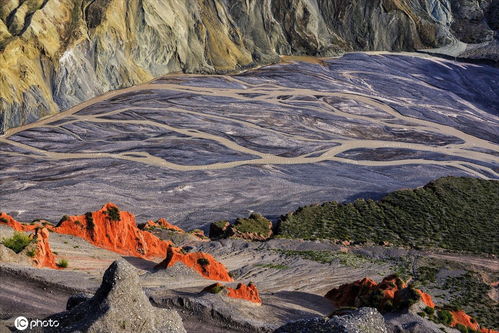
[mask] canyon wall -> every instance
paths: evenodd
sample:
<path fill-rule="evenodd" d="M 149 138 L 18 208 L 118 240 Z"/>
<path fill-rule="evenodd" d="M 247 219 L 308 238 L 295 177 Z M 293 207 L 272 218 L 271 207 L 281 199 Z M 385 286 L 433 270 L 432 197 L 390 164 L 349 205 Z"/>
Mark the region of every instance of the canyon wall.
<path fill-rule="evenodd" d="M 135 85 L 171 72 L 208 73 L 224 73 L 278 61 L 280 55 L 334 56 L 346 51 L 369 50 L 409 51 L 418 49 L 435 48 L 456 43 L 473 43 L 484 47 L 468 56 L 480 57 L 481 53 L 496 54 L 499 23 L 499 5 L 491 0 L 215 0 L 128 0 L 3 0 L 0 9 L 0 133 L 10 128 L 32 122 L 44 116 L 64 110 L 107 91 Z"/>

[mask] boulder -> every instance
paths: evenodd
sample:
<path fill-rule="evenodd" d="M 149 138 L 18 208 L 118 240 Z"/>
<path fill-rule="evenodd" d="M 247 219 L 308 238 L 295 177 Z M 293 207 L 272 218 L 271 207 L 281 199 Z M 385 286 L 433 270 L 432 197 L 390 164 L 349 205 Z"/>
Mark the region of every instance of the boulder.
<path fill-rule="evenodd" d="M 375 308 L 361 308 L 340 316 L 334 316 L 329 319 L 325 318 L 316 318 L 296 321 L 287 324 L 277 329 L 274 333 L 313 333 L 317 332 L 332 333 L 386 333 L 387 331 L 383 317 Z"/>
<path fill-rule="evenodd" d="M 85 297 L 75 297 L 72 302 L 68 304 L 69 310 L 46 318 L 59 321 L 58 329 L 51 328 L 51 332 L 73 332 L 77 331 L 92 332 L 152 332 L 185 333 L 181 317 L 173 310 L 162 309 L 153 307 L 140 286 L 139 276 L 134 268 L 124 260 L 120 259 L 112 263 L 105 273 L 101 285 L 93 297 L 89 299 Z"/>

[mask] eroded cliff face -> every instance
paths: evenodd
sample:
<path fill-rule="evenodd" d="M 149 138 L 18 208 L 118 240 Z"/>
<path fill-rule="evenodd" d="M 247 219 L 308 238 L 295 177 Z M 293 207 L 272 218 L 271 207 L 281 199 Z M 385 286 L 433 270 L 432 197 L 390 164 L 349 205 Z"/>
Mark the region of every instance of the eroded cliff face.
<path fill-rule="evenodd" d="M 187 1 L 165 0 L 3 0 L 0 9 L 0 131 L 31 122 L 43 116 L 63 110 L 110 90 L 136 85 L 167 73 L 180 71 L 209 73 L 239 70 L 256 65 L 278 61 L 278 55 L 310 55 L 331 56 L 344 51 L 363 50 L 410 50 L 443 46 L 457 40 L 469 43 L 491 42 L 497 37 L 499 5 L 492 5 L 492 0 L 460 0 L 456 1 L 416 0 L 209 0 Z"/>

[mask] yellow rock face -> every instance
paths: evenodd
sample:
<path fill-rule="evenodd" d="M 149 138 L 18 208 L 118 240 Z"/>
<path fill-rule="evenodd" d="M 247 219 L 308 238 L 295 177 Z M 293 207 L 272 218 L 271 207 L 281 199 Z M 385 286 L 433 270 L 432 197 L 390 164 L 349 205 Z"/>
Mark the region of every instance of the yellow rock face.
<path fill-rule="evenodd" d="M 131 86 L 171 72 L 187 72 L 210 73 L 240 70 L 256 64 L 263 64 L 279 61 L 279 55 L 333 56 L 345 50 L 411 50 L 428 47 L 433 48 L 451 42 L 454 38 L 448 24 L 451 10 L 438 2 L 432 13 L 419 2 L 404 0 L 361 0 L 353 3 L 348 0 L 313 1 L 303 0 L 64 0 L 2 0 L 0 7 L 0 134 L 6 129 L 31 122 L 41 117 L 75 105 L 110 90 Z M 488 36 L 487 31 L 476 35 Z M 472 4 L 480 0 L 471 0 Z"/>

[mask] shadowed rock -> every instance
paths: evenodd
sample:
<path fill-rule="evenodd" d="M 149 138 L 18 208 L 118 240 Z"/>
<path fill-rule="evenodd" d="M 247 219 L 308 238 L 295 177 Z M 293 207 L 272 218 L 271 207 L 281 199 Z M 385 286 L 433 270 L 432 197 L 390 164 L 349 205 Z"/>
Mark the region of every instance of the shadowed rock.
<path fill-rule="evenodd" d="M 334 316 L 328 320 L 324 318 L 316 318 L 291 322 L 281 327 L 274 332 L 278 333 L 310 333 L 314 332 L 335 333 L 382 333 L 387 332 L 384 320 L 381 314 L 375 308 L 361 308 L 348 314 L 341 316 Z"/>
<path fill-rule="evenodd" d="M 116 260 L 105 272 L 101 286 L 93 297 L 87 300 L 83 297 L 75 298 L 73 302 L 68 302 L 68 311 L 50 317 L 50 319 L 58 320 L 60 324 L 57 332 L 72 332 L 76 331 L 93 332 L 185 332 L 181 319 L 176 311 L 156 308 L 152 306 L 141 288 L 138 275 L 133 267 L 124 260 Z"/>

